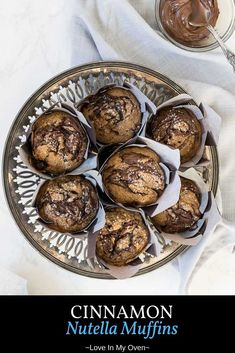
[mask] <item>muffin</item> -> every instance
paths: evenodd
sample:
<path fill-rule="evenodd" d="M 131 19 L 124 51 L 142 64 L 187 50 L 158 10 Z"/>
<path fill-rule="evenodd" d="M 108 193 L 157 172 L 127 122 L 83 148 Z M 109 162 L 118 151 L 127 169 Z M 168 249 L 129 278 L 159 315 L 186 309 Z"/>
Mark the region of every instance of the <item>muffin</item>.
<path fill-rule="evenodd" d="M 33 157 L 31 162 L 36 169 L 44 173 L 55 174 L 55 175 L 64 173 L 74 169 L 80 165 L 84 161 L 84 157 L 87 149 L 88 141 L 87 135 L 78 120 L 68 113 L 57 110 L 49 113 L 44 113 L 37 119 L 33 125 L 31 139 L 32 153 Z"/>
<path fill-rule="evenodd" d="M 106 263 L 117 266 L 123 266 L 137 258 L 146 247 L 149 241 L 149 231 L 142 218 L 139 213 L 125 210 L 121 208 L 110 208 L 106 210 L 106 222 L 104 228 L 99 231 L 96 242 L 96 252 L 97 256 L 104 260 Z"/>
<path fill-rule="evenodd" d="M 119 87 L 106 87 L 98 92 L 98 93 L 87 98 L 81 106 L 80 109 L 83 114 L 94 127 L 96 134 L 97 141 L 103 144 L 107 144 L 124 143 L 136 135 L 141 125 L 141 114 L 140 105 L 135 96 L 130 92 L 132 91 Z"/>
<path fill-rule="evenodd" d="M 137 206 L 142 207 L 151 205 L 155 203 L 164 191 L 165 185 L 165 179 L 164 172 L 160 165 L 160 158 L 156 153 L 147 147 L 137 147 L 127 147 L 115 153 L 107 162 L 102 173 L 103 182 L 105 186 L 108 195 L 116 202 L 124 205 Z"/>
<path fill-rule="evenodd" d="M 165 144 L 175 149 L 179 149 L 181 158 L 181 163 L 185 163 L 192 159 L 196 154 L 201 146 L 202 138 L 202 127 L 199 121 L 192 112 L 187 109 L 183 108 L 175 108 L 170 107 L 161 109 L 151 120 L 150 127 L 150 134 L 151 138 L 158 142 Z"/>
<path fill-rule="evenodd" d="M 63 233 L 75 233 L 83 230 L 90 225 L 90 224 L 94 219 L 98 210 L 99 204 L 97 192 L 93 184 L 82 176 L 76 176 L 68 175 L 66 176 L 61 176 L 51 180 L 46 181 L 41 187 L 36 198 L 35 205 L 41 218 L 50 228 Z"/>
<path fill-rule="evenodd" d="M 192 181 L 188 179 L 181 177 L 181 187 L 179 201 L 173 206 L 153 217 L 152 220 L 153 223 L 157 228 L 166 233 L 178 233 L 193 229 L 197 221 L 200 219 L 201 215 L 199 208 L 200 208 L 200 198 L 201 200 L 200 192 L 196 184 Z"/>

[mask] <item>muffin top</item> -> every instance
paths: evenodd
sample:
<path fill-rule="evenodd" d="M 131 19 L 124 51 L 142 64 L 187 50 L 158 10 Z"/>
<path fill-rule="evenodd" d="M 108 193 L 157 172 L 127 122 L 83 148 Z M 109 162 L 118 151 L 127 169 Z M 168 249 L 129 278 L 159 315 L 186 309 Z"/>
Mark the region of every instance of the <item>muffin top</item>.
<path fill-rule="evenodd" d="M 119 87 L 106 87 L 99 91 L 98 93 L 87 98 L 81 106 L 80 109 L 89 122 L 93 124 L 96 134 L 97 141 L 104 144 L 121 143 L 126 142 L 136 134 L 140 128 L 141 122 L 141 112 L 139 103 L 136 98 L 131 92 L 132 91 Z"/>
<path fill-rule="evenodd" d="M 153 217 L 152 221 L 155 226 L 161 230 L 167 233 L 179 233 L 193 228 L 196 222 L 200 219 L 201 215 L 199 208 L 200 208 L 200 201 L 201 197 L 200 192 L 196 184 L 192 181 L 188 179 L 181 177 L 181 187 L 179 201 L 175 205 L 168 209 Z"/>
<path fill-rule="evenodd" d="M 96 215 L 98 210 L 98 197 L 97 192 L 93 184 L 82 176 L 76 176 L 68 175 L 55 178 L 55 179 L 46 181 L 41 187 L 36 198 L 35 205 L 41 218 L 44 222 L 48 223 L 48 227 L 57 231 L 64 233 L 66 232 L 71 233 L 75 233 L 84 230 L 92 222 Z"/>
<path fill-rule="evenodd" d="M 160 158 L 154 151 L 147 147 L 142 147 L 135 146 L 131 147 L 127 147 L 115 153 L 107 162 L 103 170 L 102 175 L 103 181 L 107 192 L 114 201 L 125 205 L 138 206 L 148 206 L 155 203 L 163 192 L 165 187 L 165 178 L 164 173 L 160 165 Z"/>
<path fill-rule="evenodd" d="M 201 146 L 202 136 L 202 128 L 200 123 L 197 119 L 192 112 L 184 108 L 176 108 L 168 107 L 160 110 L 152 119 L 150 125 L 150 132 L 151 138 L 158 142 L 165 144 L 175 149 L 179 149 L 181 158 L 181 163 L 187 162 L 193 158 L 196 154 Z"/>
<path fill-rule="evenodd" d="M 86 152 L 88 141 L 86 134 L 79 121 L 68 113 L 58 110 L 43 114 L 34 122 L 32 129 L 31 141 L 33 158 L 32 162 L 36 169 L 42 172 L 53 174 L 62 174 L 78 167 L 84 160 L 84 156 Z"/>
<path fill-rule="evenodd" d="M 149 239 L 149 231 L 142 218 L 138 212 L 131 212 L 119 207 L 117 208 L 110 208 L 106 209 L 106 222 L 104 228 L 99 231 L 96 243 L 96 250 L 97 256 L 104 260 L 106 263 L 117 266 L 123 266 L 134 260 L 147 246 Z"/>

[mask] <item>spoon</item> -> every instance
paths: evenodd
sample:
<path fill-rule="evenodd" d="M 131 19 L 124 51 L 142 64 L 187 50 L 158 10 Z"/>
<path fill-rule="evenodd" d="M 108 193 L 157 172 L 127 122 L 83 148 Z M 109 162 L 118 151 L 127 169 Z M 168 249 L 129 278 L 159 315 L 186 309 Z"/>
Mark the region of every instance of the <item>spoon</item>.
<path fill-rule="evenodd" d="M 192 13 L 189 19 L 189 24 L 194 27 L 206 27 L 208 30 L 214 37 L 216 39 L 222 50 L 229 63 L 232 65 L 234 71 L 235 73 L 235 55 L 225 44 L 215 28 L 210 25 L 209 22 L 211 14 L 209 9 L 206 6 L 206 4 L 201 4 L 203 3 L 199 0 L 196 0 L 192 1 Z"/>

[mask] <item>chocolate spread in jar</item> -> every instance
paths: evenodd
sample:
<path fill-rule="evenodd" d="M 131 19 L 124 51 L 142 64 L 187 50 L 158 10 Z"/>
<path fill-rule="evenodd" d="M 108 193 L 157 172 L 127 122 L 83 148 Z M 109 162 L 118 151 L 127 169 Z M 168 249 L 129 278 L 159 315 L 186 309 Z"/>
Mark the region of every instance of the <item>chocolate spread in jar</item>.
<path fill-rule="evenodd" d="M 193 26 L 189 23 L 191 18 L 195 16 L 196 5 L 192 3 L 196 0 L 161 0 L 160 5 L 160 16 L 162 25 L 166 32 L 175 40 L 181 43 L 189 44 L 199 42 L 209 36 L 209 31 L 204 27 L 197 27 Z M 204 23 L 206 18 L 208 18 L 208 24 L 214 27 L 216 24 L 219 14 L 219 10 L 217 0 L 199 0 L 198 3 L 197 24 L 201 17 L 202 24 Z"/>

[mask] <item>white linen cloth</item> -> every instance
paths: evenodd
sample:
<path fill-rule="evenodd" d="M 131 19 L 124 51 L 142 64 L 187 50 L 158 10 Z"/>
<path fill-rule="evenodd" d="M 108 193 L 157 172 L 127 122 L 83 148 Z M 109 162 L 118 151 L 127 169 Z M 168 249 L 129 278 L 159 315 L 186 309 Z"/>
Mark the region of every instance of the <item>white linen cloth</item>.
<path fill-rule="evenodd" d="M 125 280 L 100 280 L 83 277 L 61 269 L 38 254 L 27 242 L 21 234 L 10 215 L 2 187 L 0 191 L 0 266 L 5 267 L 0 272 L 0 294 L 25 293 L 25 279 L 29 294 L 171 294 L 186 293 L 235 294 L 235 257 L 232 251 L 235 240 L 235 229 L 232 224 L 235 220 L 235 162 L 234 158 L 235 144 L 234 134 L 235 128 L 235 75 L 219 49 L 205 53 L 192 53 L 179 49 L 157 34 L 154 13 L 154 0 L 36 0 L 0 0 L 0 95 L 1 121 L 0 139 L 1 157 L 6 136 L 17 112 L 28 97 L 44 82 L 60 72 L 73 66 L 89 62 L 103 60 L 121 60 L 137 63 L 161 72 L 183 86 L 195 99 L 198 103 L 202 101 L 209 104 L 222 118 L 222 126 L 219 146 L 220 166 L 220 183 L 223 217 L 231 222 L 220 226 L 208 239 L 203 239 L 198 246 L 192 248 L 167 265 L 145 275 Z M 235 50 L 235 33 L 226 44 Z M 15 276 L 21 276 L 21 291 L 17 282 L 14 286 Z M 7 281 L 13 285 L 8 286 Z M 218 253 L 212 256 L 219 249 Z"/>

